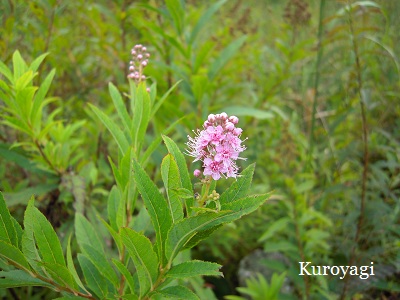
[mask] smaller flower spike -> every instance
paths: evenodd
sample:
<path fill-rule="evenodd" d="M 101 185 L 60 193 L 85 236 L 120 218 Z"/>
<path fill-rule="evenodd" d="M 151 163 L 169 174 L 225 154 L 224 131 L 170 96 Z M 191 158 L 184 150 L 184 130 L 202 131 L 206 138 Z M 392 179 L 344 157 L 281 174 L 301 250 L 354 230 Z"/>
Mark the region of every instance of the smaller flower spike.
<path fill-rule="evenodd" d="M 143 70 L 148 64 L 148 60 L 150 56 L 151 55 L 147 52 L 147 48 L 139 44 L 134 46 L 131 50 L 132 59 L 129 64 L 129 73 L 127 77 L 134 80 L 137 84 L 145 80 L 146 78 L 147 77 L 143 74 Z"/>
<path fill-rule="evenodd" d="M 223 176 L 226 178 L 231 177 L 236 178 L 238 175 L 238 168 L 236 164 L 236 159 L 245 159 L 238 156 L 247 148 L 242 145 L 243 140 L 239 139 L 243 129 L 234 126 L 240 121 L 236 116 L 229 116 L 224 112 L 220 114 L 210 114 L 203 125 L 203 130 L 192 131 L 196 134 L 194 138 L 188 136 L 188 142 L 186 143 L 188 147 L 186 154 L 195 158 L 194 162 L 199 160 L 203 162 L 203 175 L 212 177 L 215 180 L 219 180 Z M 201 171 L 197 169 L 193 174 L 197 177 L 201 176 Z"/>

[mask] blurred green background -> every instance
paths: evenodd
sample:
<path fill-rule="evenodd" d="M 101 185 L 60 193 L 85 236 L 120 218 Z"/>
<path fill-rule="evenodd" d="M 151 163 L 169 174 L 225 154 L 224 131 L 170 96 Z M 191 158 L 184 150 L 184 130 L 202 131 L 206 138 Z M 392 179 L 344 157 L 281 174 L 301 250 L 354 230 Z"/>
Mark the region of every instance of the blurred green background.
<path fill-rule="evenodd" d="M 13 52 L 18 49 L 26 61 L 30 62 L 43 53 L 49 52 L 34 81 L 39 84 L 54 67 L 56 72 L 49 94 L 57 98 L 49 105 L 43 119 L 55 119 L 58 125 L 42 138 L 44 142 L 65 145 L 64 159 L 58 162 L 58 174 L 50 173 L 39 154 L 27 146 L 29 136 L 0 124 L 0 187 L 13 214 L 21 220 L 24 209 L 31 194 L 37 195 L 38 204 L 64 239 L 72 230 L 75 210 L 83 210 L 88 216 L 105 210 L 108 193 L 114 181 L 107 157 L 117 157 L 115 144 L 106 129 L 94 116 L 87 104 L 92 103 L 112 117 L 116 114 L 107 87 L 111 81 L 123 92 L 128 92 L 127 74 L 131 48 L 138 43 L 146 45 L 152 55 L 146 71 L 148 85 L 156 84 L 159 96 L 180 80 L 179 84 L 154 117 L 148 136 L 149 141 L 181 117 L 179 123 L 169 134 L 183 149 L 191 130 L 199 128 L 209 113 L 225 112 L 239 117 L 247 149 L 243 154 L 248 160 L 240 162 L 242 167 L 257 162 L 252 190 L 255 194 L 274 190 L 272 198 L 262 209 L 230 226 L 223 227 L 194 249 L 192 254 L 195 258 L 212 260 L 224 265 L 224 279 L 206 278 L 205 289 L 211 289 L 219 300 L 228 295 L 247 295 L 251 299 L 265 299 L 269 290 L 280 290 L 279 299 L 398 299 L 400 295 L 400 68 L 400 2 L 396 0 L 365 1 L 267 0 L 186 1 L 180 0 L 119 1 L 0 0 L 0 56 L 5 65 L 11 66 Z M 369 265 L 374 262 L 376 275 L 366 280 L 321 276 L 299 276 L 299 261 L 312 261 L 313 265 Z M 166 151 L 161 145 L 149 160 L 147 171 L 155 181 L 161 182 L 159 166 Z M 13 293 L 51 299 L 55 294 L 47 290 L 28 288 Z M 230 179 L 219 183 L 218 189 L 222 190 L 232 183 Z M 7 115 L 5 104 L 0 97 L 0 110 Z M 3 290 L 0 296 L 12 295 Z"/>

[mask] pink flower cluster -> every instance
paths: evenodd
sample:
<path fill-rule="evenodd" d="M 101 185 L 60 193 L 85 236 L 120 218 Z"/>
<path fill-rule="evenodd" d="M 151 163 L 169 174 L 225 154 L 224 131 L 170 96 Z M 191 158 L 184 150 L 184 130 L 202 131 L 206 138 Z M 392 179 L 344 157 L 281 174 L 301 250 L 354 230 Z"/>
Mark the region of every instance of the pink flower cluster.
<path fill-rule="evenodd" d="M 132 59 L 130 62 L 129 69 L 129 73 L 127 77 L 133 79 L 137 83 L 143 81 L 147 78 L 146 77 L 143 73 L 143 69 L 147 66 L 150 55 L 147 51 L 147 48 L 140 44 L 134 46 L 131 50 Z"/>
<path fill-rule="evenodd" d="M 188 148 L 187 154 L 195 158 L 194 162 L 199 160 L 203 162 L 203 175 L 210 176 L 215 180 L 220 179 L 222 174 L 225 178 L 232 177 L 237 178 L 238 168 L 236 164 L 236 159 L 245 159 L 238 156 L 246 149 L 242 144 L 243 140 L 240 139 L 242 129 L 235 126 L 239 120 L 236 116 L 229 116 L 225 112 L 218 114 L 210 114 L 207 121 L 203 123 L 203 130 L 192 131 L 196 134 L 194 138 L 188 136 L 188 140 L 187 144 Z M 198 178 L 201 174 L 201 170 L 195 170 L 194 175 Z"/>

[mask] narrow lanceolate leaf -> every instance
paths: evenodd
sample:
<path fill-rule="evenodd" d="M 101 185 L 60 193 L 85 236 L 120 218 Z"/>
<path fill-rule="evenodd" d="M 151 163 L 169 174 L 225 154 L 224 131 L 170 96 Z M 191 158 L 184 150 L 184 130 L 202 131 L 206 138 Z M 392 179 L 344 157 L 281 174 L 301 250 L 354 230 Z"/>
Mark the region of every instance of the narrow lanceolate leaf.
<path fill-rule="evenodd" d="M 111 96 L 112 100 L 117 111 L 119 117 L 122 122 L 124 129 L 127 132 L 129 132 L 130 124 L 131 121 L 124 102 L 120 93 L 116 87 L 110 82 L 109 85 L 109 92 Z"/>
<path fill-rule="evenodd" d="M 143 235 L 136 232 L 128 228 L 122 228 L 121 233 L 122 240 L 127 250 L 134 263 L 139 281 L 140 287 L 140 296 L 145 295 L 149 290 L 153 288 L 153 285 L 157 279 L 158 275 L 158 271 L 159 263 L 156 253 L 152 249 L 152 245 L 149 239 Z"/>
<path fill-rule="evenodd" d="M 135 152 L 139 151 L 142 145 L 147 128 L 150 118 L 151 102 L 150 97 L 146 89 L 145 84 L 140 84 L 137 88 L 135 94 L 133 112 L 133 117 L 131 125 L 132 139 L 134 143 Z"/>
<path fill-rule="evenodd" d="M 117 186 L 113 186 L 109 194 L 107 203 L 107 207 L 108 217 L 111 227 L 116 231 L 118 231 L 120 227 L 124 225 L 126 212 L 124 208 L 125 206 L 122 200 L 121 194 Z"/>
<path fill-rule="evenodd" d="M 221 207 L 222 211 L 216 213 L 212 212 L 208 212 L 189 218 L 183 220 L 173 225 L 168 235 L 166 243 L 166 255 L 170 265 L 177 254 L 188 245 L 191 245 L 191 240 L 197 236 L 202 234 L 203 231 L 211 230 L 215 227 L 225 223 L 231 222 L 240 218 L 244 215 L 248 214 L 254 211 L 268 199 L 269 194 L 265 194 L 261 195 L 254 195 L 243 198 L 231 203 L 226 204 Z"/>
<path fill-rule="evenodd" d="M 107 278 L 116 288 L 119 284 L 119 280 L 114 270 L 111 266 L 109 262 L 107 260 L 104 254 L 101 253 L 90 245 L 86 244 L 82 244 L 81 250 L 85 255 L 93 264 L 98 270 L 104 278 Z"/>
<path fill-rule="evenodd" d="M 7 207 L 2 193 L 0 191 L 0 240 L 2 240 L 10 244 L 17 246 L 17 233 L 13 223 L 12 218 Z"/>
<path fill-rule="evenodd" d="M 167 154 L 164 158 L 161 165 L 161 173 L 167 195 L 168 204 L 171 214 L 173 223 L 177 222 L 183 218 L 183 209 L 182 205 L 181 200 L 177 191 L 178 189 L 182 188 L 181 183 L 178 166 L 172 154 Z"/>
<path fill-rule="evenodd" d="M 115 122 L 111 120 L 108 116 L 99 109 L 93 105 L 89 105 L 93 111 L 101 121 L 106 127 L 114 138 L 118 146 L 122 153 L 126 153 L 129 147 L 129 142 L 123 131 L 117 126 Z"/>
<path fill-rule="evenodd" d="M 29 218 L 25 222 L 28 223 L 28 227 L 32 226 L 33 231 L 35 240 L 41 256 L 44 262 L 66 266 L 60 242 L 51 224 L 46 218 L 34 205 L 34 199 L 32 198 L 29 202 L 27 209 L 26 208 L 25 218 Z"/>
<path fill-rule="evenodd" d="M 2 240 L 0 240 L 0 258 L 2 258 L 8 261 L 8 262 L 21 269 L 30 270 L 29 264 L 22 252 L 17 248 L 9 243 Z"/>
<path fill-rule="evenodd" d="M 120 260 L 112 259 L 112 261 L 117 268 L 120 273 L 124 276 L 129 287 L 131 292 L 131 294 L 135 294 L 135 283 L 132 275 L 126 266 L 119 261 Z M 137 299 L 137 296 L 136 297 Z"/>
<path fill-rule="evenodd" d="M 34 270 L 41 275 L 45 275 L 41 267 L 38 262 L 40 262 L 41 258 L 36 247 L 36 243 L 34 237 L 34 227 L 32 219 L 33 218 L 31 209 L 26 209 L 24 216 L 24 231 L 22 237 L 21 245 L 22 251 L 28 261 Z M 34 198 L 32 197 L 27 206 L 33 205 Z"/>
<path fill-rule="evenodd" d="M 184 286 L 172 286 L 166 288 L 159 291 L 157 289 L 156 294 L 162 295 L 162 297 L 167 299 L 184 300 L 199 300 L 198 296 L 194 294 L 191 290 Z"/>
<path fill-rule="evenodd" d="M 134 178 L 137 185 L 139 191 L 142 196 L 145 205 L 149 213 L 156 235 L 157 246 L 158 252 L 158 256 L 163 263 L 165 257 L 164 248 L 164 244 L 167 237 L 168 232 L 171 227 L 172 223 L 172 218 L 167 203 L 153 182 L 146 173 L 136 160 L 133 160 Z"/>
<path fill-rule="evenodd" d="M 0 271 L 0 288 L 9 288 L 27 286 L 41 286 L 51 288 L 54 287 L 48 283 L 44 282 L 39 279 L 33 277 L 26 272 L 21 270 L 11 270 L 11 271 L 4 272 L 6 271 Z"/>
<path fill-rule="evenodd" d="M 91 291 L 95 294 L 101 299 L 105 299 L 108 292 L 108 289 L 106 281 L 102 276 L 98 270 L 96 268 L 90 261 L 88 258 L 81 254 L 78 254 L 78 260 L 84 275 L 87 285 Z"/>
<path fill-rule="evenodd" d="M 86 244 L 90 245 L 96 249 L 101 253 L 104 254 L 104 249 L 101 241 L 98 235 L 96 230 L 94 229 L 92 225 L 82 214 L 78 213 L 75 216 L 75 232 L 78 244 L 81 248 L 82 248 L 84 244 Z"/>
<path fill-rule="evenodd" d="M 201 261 L 197 260 L 193 260 L 176 265 L 171 268 L 165 276 L 179 279 L 177 278 L 184 278 L 198 276 L 222 276 L 222 274 L 219 270 L 222 266 L 216 263 Z"/>
<path fill-rule="evenodd" d="M 71 288 L 76 289 L 77 289 L 77 285 L 73 277 L 69 271 L 65 266 L 58 264 L 42 262 L 40 262 L 40 266 L 41 264 L 55 281 L 62 286 Z"/>
<path fill-rule="evenodd" d="M 175 159 L 178 166 L 182 185 L 182 187 L 188 190 L 193 194 L 193 189 L 192 185 L 191 180 L 187 166 L 184 155 L 182 153 L 179 148 L 173 140 L 166 136 L 163 136 L 164 143 L 166 144 L 169 153 L 171 153 Z M 190 213 L 191 209 L 194 205 L 194 200 L 193 198 L 189 198 L 187 199 L 186 200 L 186 207 L 189 213 Z"/>
<path fill-rule="evenodd" d="M 219 200 L 221 204 L 228 203 L 236 200 L 246 196 L 248 193 L 250 189 L 255 168 L 255 164 L 253 163 L 243 170 L 237 180 L 226 190 L 221 195 Z"/>
<path fill-rule="evenodd" d="M 79 286 L 81 288 L 86 292 L 88 293 L 79 276 L 77 273 L 73 260 L 72 255 L 70 243 L 71 237 L 71 235 L 70 234 L 68 241 L 67 248 L 67 252 L 66 256 L 67 260 L 67 266 L 69 271 L 73 277 L 75 281 Z"/>

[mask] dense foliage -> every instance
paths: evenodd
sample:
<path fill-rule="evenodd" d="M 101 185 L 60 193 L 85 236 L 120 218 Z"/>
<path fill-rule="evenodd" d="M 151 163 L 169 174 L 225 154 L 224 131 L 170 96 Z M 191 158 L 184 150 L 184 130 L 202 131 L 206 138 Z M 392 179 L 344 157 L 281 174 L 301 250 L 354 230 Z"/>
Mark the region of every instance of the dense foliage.
<path fill-rule="evenodd" d="M 246 138 L 246 160 L 237 160 L 241 170 L 255 168 L 250 194 L 263 194 L 274 191 L 269 201 L 258 210 L 229 225 L 207 232 L 210 237 L 179 257 L 182 263 L 190 259 L 214 261 L 223 266 L 224 279 L 208 278 L 174 278 L 203 299 L 249 297 L 256 299 L 319 299 L 383 299 L 400 297 L 400 67 L 398 58 L 400 46 L 400 2 L 395 0 L 357 1 L 254 0 L 244 1 L 149 0 L 145 1 L 118 0 L 114 1 L 0 0 L 0 54 L 0 189 L 13 218 L 2 214 L 18 237 L 20 230 L 33 234 L 28 221 L 37 218 L 50 231 L 45 216 L 57 233 L 62 244 L 56 245 L 57 259 L 65 264 L 63 253 L 77 265 L 90 265 L 86 257 L 75 253 L 92 251 L 101 239 L 101 249 L 116 261 L 111 270 L 127 271 L 118 262 L 118 247 L 104 220 L 116 231 L 121 224 L 127 224 L 142 236 L 123 229 L 122 239 L 148 244 L 163 235 L 152 227 L 152 212 L 147 212 L 144 191 L 153 181 L 163 194 L 169 193 L 162 170 L 168 156 L 172 165 L 178 150 L 185 152 L 188 135 L 201 126 L 210 113 L 224 112 L 239 117 Z M 348 276 L 299 276 L 299 261 L 322 265 L 375 265 L 375 275 L 366 280 Z M 4 272 L 13 268 L 0 259 L 0 296 L 17 299 L 53 299 L 60 296 L 59 291 L 32 285 L 5 289 Z M 149 92 L 128 82 L 130 49 L 138 43 L 145 45 L 151 54 L 146 70 Z M 246 280 L 247 287 L 238 287 L 238 265 L 243 258 L 259 249 L 266 255 L 257 264 L 264 265 L 273 275 L 258 275 Z M 126 188 L 130 179 L 129 165 L 149 180 L 142 190 Z M 218 181 L 217 192 L 221 194 L 238 182 L 231 178 Z M 128 125 L 132 124 L 130 141 L 118 135 L 118 129 Z M 138 109 L 134 97 L 151 102 L 151 107 Z M 117 218 L 118 209 L 127 209 L 129 220 Z M 86 226 L 97 233 L 86 237 L 78 229 Z M 215 265 L 205 265 L 211 275 L 218 275 Z M 118 197 L 128 199 L 127 207 L 120 208 Z M 103 269 L 111 283 L 120 279 Z M 185 157 L 191 173 L 198 167 Z M 18 239 L 9 239 L 10 245 L 18 245 Z M 83 275 L 78 267 L 76 276 Z"/>

